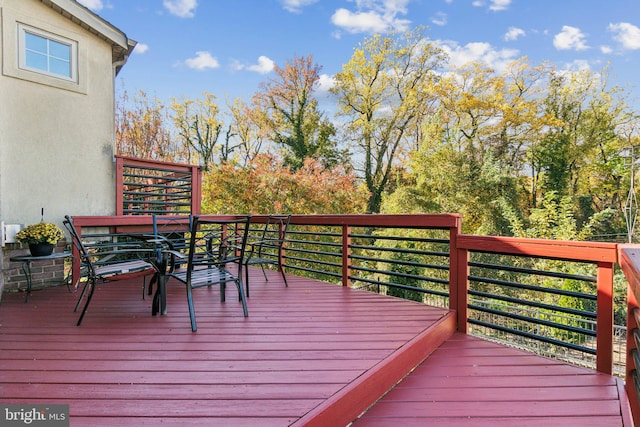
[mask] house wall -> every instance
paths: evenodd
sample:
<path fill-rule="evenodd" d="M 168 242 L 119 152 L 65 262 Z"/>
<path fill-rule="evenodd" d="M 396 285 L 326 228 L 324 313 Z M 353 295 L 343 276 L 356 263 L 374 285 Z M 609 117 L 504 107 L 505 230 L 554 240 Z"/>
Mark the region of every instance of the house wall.
<path fill-rule="evenodd" d="M 114 144 L 114 76 L 111 45 L 36 0 L 0 0 L 2 19 L 2 74 L 0 78 L 0 124 L 2 137 L 0 147 L 0 194 L 2 198 L 0 217 L 6 223 L 33 223 L 40 220 L 42 207 L 47 221 L 61 224 L 65 214 L 82 215 L 109 215 L 115 213 Z M 31 72 L 23 71 L 17 74 L 17 23 L 23 23 L 78 42 L 79 84 L 69 84 Z"/>
<path fill-rule="evenodd" d="M 0 220 L 7 224 L 17 223 L 26 225 L 40 221 L 43 208 L 45 221 L 62 225 L 63 215 L 111 215 L 115 213 L 114 120 L 114 71 L 111 44 L 44 4 L 39 0 L 0 0 L 0 49 L 1 53 L 0 96 Z M 17 26 L 21 23 L 78 42 L 78 83 L 70 82 L 18 68 L 18 35 Z M 20 246 L 9 244 L 3 248 L 4 264 L 0 254 L 0 265 L 7 265 L 9 255 Z M 8 272 L 4 269 L 4 274 L 0 274 L 0 293 L 7 282 Z M 14 269 L 20 266 L 12 264 L 6 268 Z"/>

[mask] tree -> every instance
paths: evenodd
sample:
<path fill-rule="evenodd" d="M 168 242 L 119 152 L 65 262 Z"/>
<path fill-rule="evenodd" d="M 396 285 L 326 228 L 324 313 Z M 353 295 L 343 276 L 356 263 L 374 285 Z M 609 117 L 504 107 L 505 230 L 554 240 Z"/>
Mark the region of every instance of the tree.
<path fill-rule="evenodd" d="M 260 89 L 254 96 L 254 107 L 262 113 L 260 122 L 273 141 L 284 149 L 285 164 L 295 169 L 302 167 L 306 158 L 320 159 L 325 165 L 330 167 L 348 160 L 345 152 L 338 150 L 334 141 L 335 129 L 332 123 L 319 111 L 317 99 L 313 96 L 319 82 L 321 67 L 314 62 L 311 55 L 304 57 L 295 56 L 291 62 L 287 61 L 283 68 L 275 66 L 276 77 L 261 84 Z"/>
<path fill-rule="evenodd" d="M 355 143 L 358 153 L 363 159 L 361 170 L 370 195 L 367 210 L 368 214 L 380 212 L 383 193 L 386 189 L 398 156 L 409 148 L 411 139 L 418 132 L 418 123 L 426 115 L 434 101 L 433 86 L 437 79 L 436 71 L 443 63 L 445 56 L 442 50 L 424 39 L 420 30 L 401 34 L 376 35 L 367 39 L 356 49 L 348 62 L 335 77 L 336 83 L 332 90 L 339 98 L 339 115 L 347 119 L 346 133 Z"/>
<path fill-rule="evenodd" d="M 229 148 L 225 151 L 231 152 L 237 149 L 239 156 L 238 162 L 242 165 L 247 165 L 251 163 L 261 151 L 264 143 L 264 132 L 261 131 L 257 117 L 260 114 L 248 106 L 245 102 L 238 98 L 229 103 L 228 101 L 227 105 L 231 118 L 230 123 L 226 137 L 225 145 Z M 230 148 L 229 141 L 232 139 L 238 142 Z"/>
<path fill-rule="evenodd" d="M 187 151 L 188 163 L 197 162 L 207 171 L 214 160 L 216 152 L 216 146 L 224 123 L 218 117 L 219 109 L 215 101 L 215 95 L 205 92 L 204 99 L 191 100 L 182 98 L 181 102 L 174 98 L 171 106 L 173 113 L 173 121 L 180 140 L 182 141 Z"/>
<path fill-rule="evenodd" d="M 121 97 L 117 100 L 116 105 L 115 125 L 116 129 L 116 150 L 118 154 L 145 159 L 169 161 L 182 161 L 185 154 L 180 145 L 175 143 L 166 124 L 168 118 L 163 104 L 156 98 L 150 99 L 146 93 L 142 91 L 130 102 L 128 94 L 125 90 Z"/>
<path fill-rule="evenodd" d="M 212 214 L 243 213 L 261 214 L 278 213 L 312 214 L 327 213 L 361 213 L 365 208 L 366 192 L 356 185 L 353 174 L 338 166 L 330 169 L 325 167 L 317 160 L 307 159 L 301 168 L 294 171 L 283 165 L 282 161 L 273 156 L 263 154 L 257 156 L 248 167 L 240 168 L 228 163 L 215 166 L 204 176 L 203 189 L 203 212 Z"/>

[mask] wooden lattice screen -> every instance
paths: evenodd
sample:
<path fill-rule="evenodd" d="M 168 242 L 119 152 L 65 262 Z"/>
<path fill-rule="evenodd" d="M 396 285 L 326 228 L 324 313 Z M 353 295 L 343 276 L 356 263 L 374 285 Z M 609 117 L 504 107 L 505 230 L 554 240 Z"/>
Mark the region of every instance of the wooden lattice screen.
<path fill-rule="evenodd" d="M 116 215 L 146 215 L 199 214 L 201 209 L 201 170 L 198 166 L 139 159 L 121 156 L 116 156 Z"/>

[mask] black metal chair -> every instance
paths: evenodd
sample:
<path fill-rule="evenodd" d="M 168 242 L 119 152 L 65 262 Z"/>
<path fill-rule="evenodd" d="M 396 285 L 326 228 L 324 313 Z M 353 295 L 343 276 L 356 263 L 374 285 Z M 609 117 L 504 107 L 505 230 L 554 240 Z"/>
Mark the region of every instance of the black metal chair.
<path fill-rule="evenodd" d="M 197 331 L 196 317 L 192 293 L 193 289 L 215 285 L 220 285 L 220 302 L 225 302 L 225 291 L 227 283 L 234 283 L 238 289 L 239 299 L 242 304 L 244 316 L 248 317 L 248 312 L 242 279 L 243 262 L 249 229 L 250 216 L 237 216 L 232 219 L 208 219 L 194 216 L 189 234 L 189 247 L 187 257 L 187 267 L 178 271 L 175 266 L 180 259 L 184 260 L 184 254 L 178 251 L 168 250 L 164 251 L 165 256 L 175 256 L 176 262 L 170 264 L 170 270 L 161 278 L 160 283 L 161 288 L 160 295 L 166 294 L 164 287 L 167 279 L 174 278 L 186 285 L 188 304 L 192 331 Z"/>
<path fill-rule="evenodd" d="M 161 239 L 152 242 L 156 244 L 158 259 L 160 260 L 162 256 L 161 252 L 163 248 L 168 248 L 173 251 L 184 253 L 186 255 L 188 248 L 188 241 L 186 234 L 191 230 L 192 219 L 192 215 L 152 215 L 153 227 L 153 239 Z M 146 292 L 149 296 L 153 294 L 153 285 L 157 283 L 158 275 L 154 275 L 150 281 L 145 293 L 146 283 L 143 289 L 143 300 Z M 166 261 L 176 268 L 180 266 L 180 261 L 176 260 L 174 255 L 169 255 L 172 259 Z"/>
<path fill-rule="evenodd" d="M 156 273 L 156 269 L 152 263 L 142 258 L 150 259 L 155 256 L 154 248 L 149 248 L 143 240 L 139 240 L 130 236 L 119 236 L 124 240 L 104 245 L 100 248 L 88 248 L 83 241 L 74 225 L 72 218 L 67 215 L 63 223 L 71 236 L 73 244 L 76 249 L 80 259 L 73 262 L 80 262 L 82 267 L 82 274 L 86 281 L 74 310 L 76 312 L 88 290 L 88 295 L 77 323 L 77 327 L 81 324 L 98 284 L 118 280 L 129 278 L 140 275 L 144 276 Z"/>
<path fill-rule="evenodd" d="M 247 255 L 244 260 L 245 266 L 256 265 L 260 265 L 266 281 L 268 281 L 264 266 L 267 265 L 275 265 L 282 276 L 286 287 L 288 286 L 283 264 L 282 264 L 284 256 L 283 252 L 286 239 L 286 235 L 290 220 L 291 215 L 269 215 L 262 231 L 259 241 L 250 242 L 248 246 Z M 248 268 L 245 268 L 245 275 L 246 294 L 249 296 L 249 277 Z"/>

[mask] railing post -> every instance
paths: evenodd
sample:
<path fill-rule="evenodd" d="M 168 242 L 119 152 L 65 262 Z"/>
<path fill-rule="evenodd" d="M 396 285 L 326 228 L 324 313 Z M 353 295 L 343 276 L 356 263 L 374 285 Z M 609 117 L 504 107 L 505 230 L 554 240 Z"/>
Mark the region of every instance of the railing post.
<path fill-rule="evenodd" d="M 192 166 L 191 171 L 191 215 L 198 215 L 201 213 L 202 185 L 202 174 L 200 166 Z"/>
<path fill-rule="evenodd" d="M 351 231 L 351 227 L 347 224 L 343 224 L 342 227 L 342 285 L 348 287 L 352 286 L 349 278 L 350 272 L 350 254 L 351 236 L 350 238 Z"/>
<path fill-rule="evenodd" d="M 627 316 L 626 351 L 625 389 L 628 396 L 630 405 L 634 420 L 640 420 L 640 401 L 636 387 L 635 376 L 637 370 L 633 356 L 634 349 L 637 352 L 634 336 L 634 332 L 639 326 L 635 314 L 638 309 L 638 303 L 631 281 L 628 276 L 629 283 L 627 297 Z"/>
<path fill-rule="evenodd" d="M 115 213 L 118 217 L 119 216 L 123 215 L 124 209 L 124 189 L 123 166 L 123 158 L 116 156 L 116 172 L 115 170 L 116 185 L 115 192 L 116 190 L 115 199 L 116 202 Z"/>
<path fill-rule="evenodd" d="M 82 261 L 80 256 L 80 252 L 78 248 L 74 243 L 71 246 L 72 253 L 72 257 L 71 276 L 72 282 L 71 286 L 75 288 L 79 283 L 81 276 L 81 265 Z M 80 238 L 82 235 L 82 227 L 76 225 L 76 230 Z"/>
<path fill-rule="evenodd" d="M 449 281 L 450 285 L 449 296 L 449 308 L 456 311 L 457 325 L 457 331 L 467 334 L 468 329 L 467 314 L 468 296 L 468 250 L 458 248 L 457 243 L 458 229 L 450 229 L 450 258 Z"/>
<path fill-rule="evenodd" d="M 599 262 L 597 270 L 597 311 L 596 334 L 596 367 L 597 371 L 612 375 L 613 355 L 613 282 L 614 274 L 613 263 L 607 262 Z"/>

